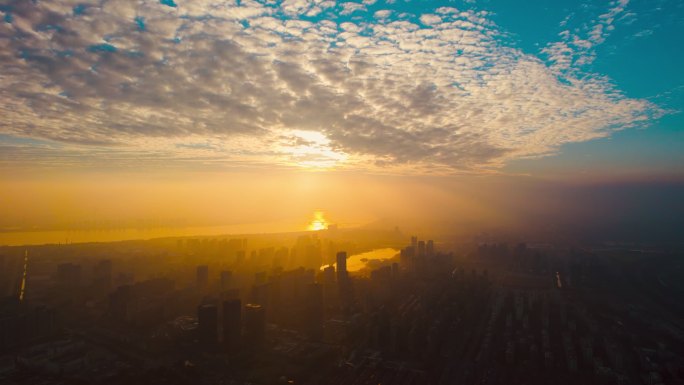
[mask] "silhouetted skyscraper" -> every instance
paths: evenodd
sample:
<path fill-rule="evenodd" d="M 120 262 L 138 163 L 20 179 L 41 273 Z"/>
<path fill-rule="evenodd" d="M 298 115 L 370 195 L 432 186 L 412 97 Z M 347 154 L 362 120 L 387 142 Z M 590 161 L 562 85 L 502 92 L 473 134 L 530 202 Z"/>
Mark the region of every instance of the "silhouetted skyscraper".
<path fill-rule="evenodd" d="M 242 326 L 241 319 L 241 301 L 238 299 L 233 299 L 231 300 L 223 301 L 222 327 L 223 345 L 227 351 L 235 351 L 239 346 Z"/>
<path fill-rule="evenodd" d="M 418 244 L 418 249 L 417 253 L 418 257 L 424 257 L 425 255 L 426 248 L 425 241 L 419 241 Z"/>
<path fill-rule="evenodd" d="M 70 263 L 63 263 L 58 265 L 57 270 L 57 280 L 59 283 L 61 285 L 69 287 L 76 287 L 80 286 L 81 280 L 81 266 L 76 264 Z"/>
<path fill-rule="evenodd" d="M 428 256 L 433 256 L 434 254 L 434 244 L 433 240 L 428 240 L 427 243 L 426 248 L 426 252 Z"/>
<path fill-rule="evenodd" d="M 341 251 L 339 252 L 338 252 L 336 257 L 337 267 L 337 278 L 338 282 L 340 282 L 344 281 L 347 277 L 347 263 L 346 265 L 347 254 L 345 251 Z"/>
<path fill-rule="evenodd" d="M 266 323 L 265 310 L 261 305 L 255 304 L 247 304 L 245 307 L 245 341 L 249 347 L 250 346 L 258 347 L 262 346 L 265 338 L 265 325 Z"/>
<path fill-rule="evenodd" d="M 130 285 L 124 285 L 118 287 L 115 291 L 109 294 L 109 303 L 108 316 L 112 319 L 122 322 L 126 321 L 128 318 L 128 305 L 132 298 L 132 289 Z"/>
<path fill-rule="evenodd" d="M 208 266 L 206 265 L 199 265 L 201 266 L 197 266 L 196 275 L 196 282 L 199 287 L 206 287 L 208 283 Z"/>
<path fill-rule="evenodd" d="M 329 265 L 323 269 L 322 276 L 322 283 L 325 284 L 334 284 L 335 278 L 335 267 L 331 265 Z"/>
<path fill-rule="evenodd" d="M 323 285 L 316 283 L 311 283 L 306 286 L 305 309 L 305 329 L 308 334 L 315 339 L 318 339 L 322 338 L 323 332 L 322 326 L 323 322 Z"/>
<path fill-rule="evenodd" d="M 111 287 L 112 281 L 112 261 L 107 259 L 108 260 L 102 260 L 94 267 L 93 274 L 93 284 L 96 289 L 105 291 L 109 291 Z"/>
<path fill-rule="evenodd" d="M 198 306 L 198 335 L 200 344 L 204 350 L 209 350 L 214 349 L 218 340 L 218 310 L 216 305 L 210 304 L 206 304 Z"/>
<path fill-rule="evenodd" d="M 220 275 L 221 289 L 225 291 L 226 290 L 230 289 L 232 284 L 232 271 L 221 271 Z"/>

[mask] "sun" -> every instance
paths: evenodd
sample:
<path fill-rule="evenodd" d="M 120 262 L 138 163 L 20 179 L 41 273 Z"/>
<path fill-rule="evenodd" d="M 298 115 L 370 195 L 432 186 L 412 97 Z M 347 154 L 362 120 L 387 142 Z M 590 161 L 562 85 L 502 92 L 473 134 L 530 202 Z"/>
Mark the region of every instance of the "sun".
<path fill-rule="evenodd" d="M 324 216 L 322 211 L 315 211 L 314 214 L 314 220 L 309 224 L 308 229 L 310 231 L 318 231 L 327 229 L 328 225 L 327 221 L 324 218 Z"/>

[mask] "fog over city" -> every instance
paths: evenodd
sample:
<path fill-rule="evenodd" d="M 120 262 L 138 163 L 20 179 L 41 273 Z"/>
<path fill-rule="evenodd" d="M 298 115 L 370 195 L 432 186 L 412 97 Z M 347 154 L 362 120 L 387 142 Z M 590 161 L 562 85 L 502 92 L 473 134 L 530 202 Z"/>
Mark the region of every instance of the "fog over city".
<path fill-rule="evenodd" d="M 677 0 L 613 0 L 512 2 L 504 0 L 0 0 L 0 384 L 383 384 L 559 384 L 684 385 L 684 70 L 684 3 Z"/>

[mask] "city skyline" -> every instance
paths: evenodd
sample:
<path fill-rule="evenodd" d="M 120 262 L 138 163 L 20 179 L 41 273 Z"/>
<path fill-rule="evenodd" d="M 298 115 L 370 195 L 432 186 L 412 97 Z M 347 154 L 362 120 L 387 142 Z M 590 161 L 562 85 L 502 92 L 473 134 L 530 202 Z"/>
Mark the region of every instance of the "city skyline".
<path fill-rule="evenodd" d="M 684 0 L 547 0 L 514 2 L 507 0 L 0 0 L 0 384 L 321 385 L 577 385 L 684 385 L 684 95 Z"/>

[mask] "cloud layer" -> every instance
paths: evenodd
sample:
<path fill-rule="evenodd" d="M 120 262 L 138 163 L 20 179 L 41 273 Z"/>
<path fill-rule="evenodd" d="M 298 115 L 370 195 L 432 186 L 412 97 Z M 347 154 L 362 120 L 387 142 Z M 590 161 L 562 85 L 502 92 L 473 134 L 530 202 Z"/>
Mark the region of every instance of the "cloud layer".
<path fill-rule="evenodd" d="M 0 8 L 4 22 L 0 24 L 0 114 L 0 134 L 57 141 L 73 146 L 93 146 L 127 154 L 155 154 L 172 159 L 220 159 L 226 162 L 317 165 L 415 170 L 478 171 L 497 169 L 510 160 L 554 154 L 562 144 L 604 137 L 615 131 L 644 123 L 661 112 L 647 101 L 627 98 L 604 77 L 575 70 L 577 48 L 569 43 L 570 35 L 545 50 L 552 63 L 513 47 L 485 12 L 442 7 L 419 15 L 402 13 L 386 3 L 380 10 L 369 10 L 372 0 L 358 3 L 308 0 L 218 2 L 214 1 L 149 1 L 105 0 L 92 3 L 66 1 L 16 1 Z M 624 11 L 627 2 L 620 2 L 601 16 L 587 41 L 589 45 L 601 44 L 615 17 Z"/>

